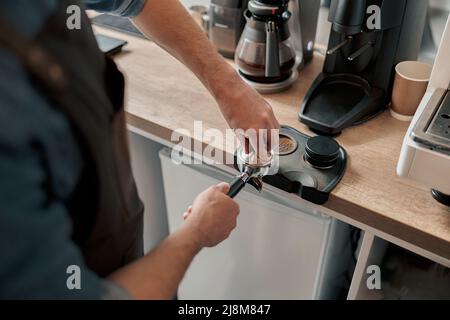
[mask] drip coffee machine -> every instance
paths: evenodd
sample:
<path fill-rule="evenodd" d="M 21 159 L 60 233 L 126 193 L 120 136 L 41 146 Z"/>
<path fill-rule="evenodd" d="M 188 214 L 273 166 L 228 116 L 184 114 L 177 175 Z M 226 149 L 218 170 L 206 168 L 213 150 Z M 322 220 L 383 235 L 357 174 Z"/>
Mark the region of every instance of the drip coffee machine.
<path fill-rule="evenodd" d="M 257 0 L 249 0 L 248 9 L 244 14 L 247 22 L 236 50 L 235 61 L 239 69 L 239 73 L 245 81 L 262 93 L 268 93 L 281 91 L 289 87 L 298 77 L 298 68 L 311 60 L 316 30 L 317 19 L 320 1 L 314 0 Z M 301 17 L 309 25 L 303 25 Z"/>

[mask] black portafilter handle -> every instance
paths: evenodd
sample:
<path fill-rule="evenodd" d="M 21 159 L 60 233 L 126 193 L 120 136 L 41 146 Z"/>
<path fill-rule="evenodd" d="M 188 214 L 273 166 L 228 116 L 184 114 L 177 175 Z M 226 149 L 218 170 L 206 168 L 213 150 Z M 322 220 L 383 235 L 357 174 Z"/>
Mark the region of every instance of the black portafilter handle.
<path fill-rule="evenodd" d="M 243 172 L 239 175 L 235 177 L 233 181 L 230 184 L 230 189 L 227 195 L 232 198 L 236 197 L 239 193 L 245 186 L 247 184 L 249 184 L 259 191 L 261 191 L 262 187 L 262 181 L 260 176 L 260 172 L 261 168 L 256 168 L 247 166 Z"/>
<path fill-rule="evenodd" d="M 266 169 L 270 167 L 273 159 L 273 154 L 271 151 L 271 156 L 268 162 L 262 163 L 258 165 L 253 165 L 249 164 L 246 160 L 240 159 L 243 160 L 243 167 L 238 169 L 241 170 L 241 174 L 235 177 L 233 181 L 230 184 L 230 189 L 227 195 L 232 198 L 238 195 L 239 192 L 244 188 L 247 183 L 254 187 L 256 189 L 261 192 L 263 186 L 262 181 L 262 177 L 267 174 Z M 244 152 L 243 148 L 240 152 Z"/>
<path fill-rule="evenodd" d="M 238 195 L 240 191 L 244 188 L 247 182 L 248 176 L 245 174 L 233 178 L 235 179 L 230 183 L 230 189 L 228 193 L 227 194 L 229 197 L 233 198 Z"/>

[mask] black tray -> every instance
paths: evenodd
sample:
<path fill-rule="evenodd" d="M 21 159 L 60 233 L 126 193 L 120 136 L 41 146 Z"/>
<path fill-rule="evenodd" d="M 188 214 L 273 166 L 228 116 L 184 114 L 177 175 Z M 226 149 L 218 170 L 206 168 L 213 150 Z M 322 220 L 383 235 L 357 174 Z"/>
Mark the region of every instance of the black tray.
<path fill-rule="evenodd" d="M 299 117 L 300 121 L 316 131 L 328 135 L 334 135 L 340 133 L 344 128 L 361 123 L 371 118 L 384 109 L 383 100 L 384 95 L 383 90 L 371 87 L 369 83 L 362 77 L 352 74 L 335 74 L 329 75 L 322 73 L 316 79 L 306 95 L 300 110 Z"/>
<path fill-rule="evenodd" d="M 279 169 L 277 175 L 267 176 L 263 177 L 263 181 L 268 184 L 290 193 L 296 194 L 302 198 L 313 203 L 321 205 L 328 201 L 330 192 L 335 188 L 342 178 L 345 172 L 347 157 L 346 151 L 340 146 L 339 156 L 336 163 L 332 167 L 325 169 L 319 169 L 312 166 L 304 159 L 305 149 L 306 143 L 310 137 L 289 126 L 282 126 L 280 130 L 280 135 L 286 135 L 294 139 L 297 143 L 297 149 L 293 152 L 289 154 L 279 156 Z M 240 171 L 235 158 L 235 167 Z"/>

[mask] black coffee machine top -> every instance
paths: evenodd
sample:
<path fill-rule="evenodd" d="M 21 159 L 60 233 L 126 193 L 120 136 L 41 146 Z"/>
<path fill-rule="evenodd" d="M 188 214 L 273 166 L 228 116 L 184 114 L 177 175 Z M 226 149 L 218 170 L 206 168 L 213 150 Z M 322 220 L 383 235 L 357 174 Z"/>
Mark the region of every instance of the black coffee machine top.
<path fill-rule="evenodd" d="M 338 134 L 346 127 L 364 122 L 376 115 L 388 105 L 390 99 L 393 83 L 395 66 L 398 62 L 417 59 L 423 32 L 427 10 L 427 0 L 332 0 L 328 19 L 332 25 L 323 71 L 316 79 L 306 95 L 299 114 L 300 121 L 308 125 L 311 129 L 324 134 Z"/>

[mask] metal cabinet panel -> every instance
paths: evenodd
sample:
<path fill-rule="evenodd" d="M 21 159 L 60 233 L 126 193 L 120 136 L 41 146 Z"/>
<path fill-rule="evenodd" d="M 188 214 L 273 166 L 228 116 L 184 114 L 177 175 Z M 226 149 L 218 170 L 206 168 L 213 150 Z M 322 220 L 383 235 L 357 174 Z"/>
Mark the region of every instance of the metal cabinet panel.
<path fill-rule="evenodd" d="M 179 288 L 178 295 L 179 299 L 314 299 L 329 293 L 324 288 L 330 285 L 330 277 L 323 277 L 324 273 L 332 273 L 339 272 L 339 267 L 328 271 L 325 264 L 330 249 L 331 235 L 336 234 L 332 229 L 339 228 L 347 230 L 346 225 L 338 223 L 328 216 L 299 211 L 261 195 L 256 194 L 250 189 L 245 189 L 236 199 L 240 205 L 241 211 L 236 229 L 228 239 L 215 248 L 204 249 L 194 260 Z M 231 180 L 232 176 L 213 168 L 202 165 L 175 165 L 170 158 L 168 149 L 160 153 L 170 232 L 175 230 L 183 223 L 182 214 L 191 203 L 197 194 L 214 184 Z M 339 232 L 340 237 L 345 237 L 346 232 Z M 334 262 L 337 267 L 341 264 Z"/>

